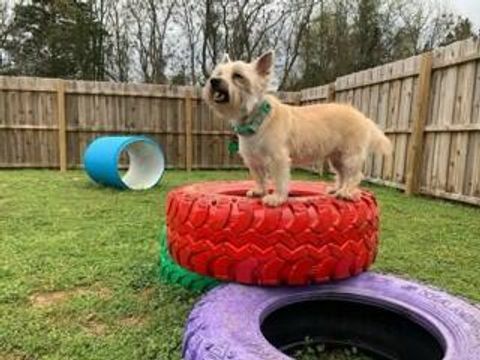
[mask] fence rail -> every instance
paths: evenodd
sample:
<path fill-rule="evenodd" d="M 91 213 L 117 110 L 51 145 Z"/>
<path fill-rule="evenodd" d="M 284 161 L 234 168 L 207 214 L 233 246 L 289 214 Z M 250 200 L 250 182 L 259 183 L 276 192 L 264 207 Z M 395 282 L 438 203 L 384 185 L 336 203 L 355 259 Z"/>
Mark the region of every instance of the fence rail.
<path fill-rule="evenodd" d="M 276 94 L 286 103 L 300 105 L 337 101 L 352 104 L 371 118 L 383 129 L 394 145 L 393 157 L 370 156 L 363 171 L 371 181 L 403 189 L 410 193 L 422 193 L 480 205 L 480 43 L 470 39 L 424 54 L 338 78 L 334 83 L 295 92 L 286 92 Z M 81 166 L 83 152 L 87 143 L 97 136 L 112 134 L 144 134 L 150 136 L 164 146 L 169 167 L 192 169 L 201 168 L 237 168 L 242 166 L 240 159 L 227 153 L 227 145 L 231 135 L 228 124 L 215 117 L 201 100 L 201 90 L 195 87 L 78 81 L 17 77 L 0 77 L 0 168 L 42 167 L 66 169 Z"/>

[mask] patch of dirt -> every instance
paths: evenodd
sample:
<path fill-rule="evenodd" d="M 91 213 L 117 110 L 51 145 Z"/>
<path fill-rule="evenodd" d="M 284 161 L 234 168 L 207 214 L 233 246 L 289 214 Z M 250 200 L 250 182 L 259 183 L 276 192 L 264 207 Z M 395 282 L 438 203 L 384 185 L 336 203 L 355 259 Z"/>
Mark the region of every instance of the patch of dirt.
<path fill-rule="evenodd" d="M 142 290 L 138 296 L 143 301 L 148 301 L 153 297 L 155 290 L 155 288 L 153 287 L 147 287 L 143 289 Z"/>
<path fill-rule="evenodd" d="M 98 284 L 95 284 L 90 287 L 78 287 L 73 289 L 67 290 L 56 291 L 48 292 L 43 292 L 32 294 L 29 299 L 33 307 L 40 308 L 45 308 L 60 304 L 65 302 L 69 300 L 74 297 L 92 294 L 103 300 L 108 299 L 112 297 L 112 291 L 108 288 L 99 286 Z"/>
<path fill-rule="evenodd" d="M 0 354 L 0 360 L 22 360 L 25 358 L 12 354 Z"/>
<path fill-rule="evenodd" d="M 95 314 L 90 314 L 89 316 L 88 314 L 86 321 L 82 323 L 82 327 L 89 335 L 96 336 L 101 336 L 105 334 L 108 328 L 106 324 L 103 323 L 97 319 L 96 318 Z"/>
<path fill-rule="evenodd" d="M 112 290 L 106 287 L 102 287 L 101 286 L 94 288 L 93 291 L 97 297 L 98 297 L 103 300 L 107 300 L 111 298 L 113 294 Z"/>
<path fill-rule="evenodd" d="M 135 316 L 132 315 L 132 316 L 125 317 L 119 320 L 120 324 L 124 326 L 132 327 L 137 326 L 142 326 L 146 324 L 147 320 L 145 317 Z"/>
<path fill-rule="evenodd" d="M 41 308 L 49 307 L 66 301 L 72 297 L 72 291 L 55 291 L 53 292 L 37 293 L 30 296 L 29 299 L 31 303 L 34 307 Z"/>

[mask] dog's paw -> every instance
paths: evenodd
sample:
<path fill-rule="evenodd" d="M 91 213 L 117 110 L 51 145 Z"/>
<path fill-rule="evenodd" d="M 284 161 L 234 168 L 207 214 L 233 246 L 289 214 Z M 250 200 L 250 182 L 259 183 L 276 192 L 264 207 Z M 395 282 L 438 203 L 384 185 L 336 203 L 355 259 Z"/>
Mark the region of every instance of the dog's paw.
<path fill-rule="evenodd" d="M 287 199 L 286 197 L 275 193 L 264 196 L 262 199 L 263 204 L 270 207 L 276 207 L 284 203 Z"/>
<path fill-rule="evenodd" d="M 334 193 L 334 196 L 340 199 L 350 201 L 356 201 L 360 199 L 360 192 L 357 188 L 357 190 L 350 190 L 340 189 Z"/>
<path fill-rule="evenodd" d="M 261 197 L 265 195 L 265 191 L 257 188 L 253 188 L 255 189 L 248 190 L 246 194 L 246 196 L 251 198 L 256 197 Z"/>

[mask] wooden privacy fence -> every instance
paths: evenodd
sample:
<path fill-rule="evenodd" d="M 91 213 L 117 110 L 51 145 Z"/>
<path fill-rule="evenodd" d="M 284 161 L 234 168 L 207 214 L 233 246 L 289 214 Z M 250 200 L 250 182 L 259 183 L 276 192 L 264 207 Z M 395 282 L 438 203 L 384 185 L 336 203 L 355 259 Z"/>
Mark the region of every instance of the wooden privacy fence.
<path fill-rule="evenodd" d="M 394 145 L 394 155 L 387 159 L 377 156 L 371 156 L 365 167 L 365 174 L 372 181 L 405 189 L 410 193 L 417 192 L 480 205 L 480 42 L 471 39 L 437 49 L 432 52 L 339 78 L 335 84 L 337 101 L 351 103 L 376 121 L 389 137 Z"/>
<path fill-rule="evenodd" d="M 215 117 L 201 100 L 200 89 L 193 87 L 77 81 L 67 81 L 56 79 L 12 77 L 0 77 L 0 168 L 59 168 L 63 170 L 81 166 L 83 152 L 88 142 L 96 137 L 111 134 L 143 134 L 151 137 L 163 146 L 169 167 L 184 168 L 231 168 L 241 166 L 241 161 L 228 153 L 227 147 L 231 134 L 229 124 Z M 284 93 L 280 96 L 287 102 L 296 101 L 295 94 Z"/>
<path fill-rule="evenodd" d="M 386 133 L 394 145 L 393 157 L 370 156 L 363 170 L 370 181 L 404 189 L 409 193 L 423 193 L 480 205 L 480 44 L 472 39 L 458 43 L 424 54 L 338 78 L 335 83 L 295 92 L 277 94 L 284 102 L 299 105 L 336 101 L 352 104 L 373 119 Z M 229 124 L 215 117 L 201 100 L 200 89 L 191 87 L 137 84 L 127 84 L 13 77 L 0 77 L 0 168 L 42 167 L 67 169 L 81 166 L 83 152 L 88 142 L 99 136 L 113 134 L 144 134 L 152 137 L 163 146 L 169 167 L 182 168 L 234 168 L 243 166 L 240 159 L 228 153 L 227 145 L 231 135 Z"/>

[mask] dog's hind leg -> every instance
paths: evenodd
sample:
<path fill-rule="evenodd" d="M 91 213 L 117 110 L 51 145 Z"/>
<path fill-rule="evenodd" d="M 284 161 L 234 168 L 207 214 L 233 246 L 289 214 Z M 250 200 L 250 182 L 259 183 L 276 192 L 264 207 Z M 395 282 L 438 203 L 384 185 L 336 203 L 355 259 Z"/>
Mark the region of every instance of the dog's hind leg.
<path fill-rule="evenodd" d="M 332 186 L 328 186 L 327 190 L 329 194 L 335 194 L 343 185 L 342 163 L 339 155 L 334 155 L 330 157 L 331 170 L 332 169 L 335 175 L 335 184 Z"/>
<path fill-rule="evenodd" d="M 334 195 L 339 198 L 347 200 L 356 200 L 360 193 L 358 187 L 360 183 L 363 178 L 363 175 L 361 171 L 359 171 L 354 174 L 349 176 L 345 181 L 344 185 L 337 191 L 336 191 Z"/>
<path fill-rule="evenodd" d="M 338 170 L 340 174 L 342 181 L 341 187 L 335 192 L 335 196 L 341 198 L 348 200 L 353 200 L 357 198 L 359 194 L 358 186 L 363 178 L 362 169 L 365 158 L 363 151 L 359 153 L 350 155 L 351 156 L 342 156 L 342 165 Z"/>

